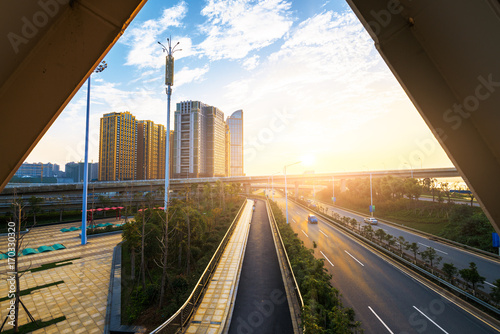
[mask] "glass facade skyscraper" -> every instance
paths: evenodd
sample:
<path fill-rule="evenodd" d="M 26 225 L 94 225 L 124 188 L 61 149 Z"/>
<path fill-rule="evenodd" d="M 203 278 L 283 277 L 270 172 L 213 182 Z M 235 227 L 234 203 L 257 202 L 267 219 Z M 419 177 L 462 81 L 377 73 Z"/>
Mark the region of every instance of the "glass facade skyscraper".
<path fill-rule="evenodd" d="M 244 172 L 243 145 L 243 110 L 236 110 L 232 115 L 227 118 L 226 122 L 229 127 L 230 133 L 230 144 L 231 150 L 230 154 L 231 164 L 230 162 L 231 169 L 230 176 L 245 176 Z"/>
<path fill-rule="evenodd" d="M 185 101 L 177 103 L 175 112 L 174 129 L 173 160 L 174 178 L 220 177 L 226 176 L 228 171 L 226 159 L 229 155 L 226 152 L 227 145 L 226 140 L 226 124 L 224 121 L 224 113 L 216 107 L 210 106 L 198 101 Z"/>

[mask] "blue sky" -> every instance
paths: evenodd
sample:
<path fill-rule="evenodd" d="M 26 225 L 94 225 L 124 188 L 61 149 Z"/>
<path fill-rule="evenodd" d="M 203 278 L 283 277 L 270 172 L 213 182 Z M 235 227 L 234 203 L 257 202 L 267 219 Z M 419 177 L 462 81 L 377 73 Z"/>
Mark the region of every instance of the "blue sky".
<path fill-rule="evenodd" d="M 157 42 L 166 43 L 169 35 L 182 51 L 175 53 L 175 75 L 172 99 L 172 117 L 177 101 L 198 100 L 217 107 L 228 116 L 237 109 L 243 109 L 245 116 L 245 169 L 248 175 L 264 174 L 282 170 L 284 164 L 301 160 L 310 162 L 297 165 L 289 172 L 363 170 L 453 166 L 376 50 L 372 40 L 344 1 L 228 0 L 184 1 L 149 1 L 105 58 L 109 66 L 104 72 L 92 75 L 90 160 L 98 161 L 99 119 L 104 113 L 130 111 L 139 119 L 149 119 L 157 123 L 166 124 L 166 99 L 164 81 L 165 55 Z M 28 162 L 55 162 L 60 164 L 83 159 L 86 89 L 84 85 L 27 159 Z"/>

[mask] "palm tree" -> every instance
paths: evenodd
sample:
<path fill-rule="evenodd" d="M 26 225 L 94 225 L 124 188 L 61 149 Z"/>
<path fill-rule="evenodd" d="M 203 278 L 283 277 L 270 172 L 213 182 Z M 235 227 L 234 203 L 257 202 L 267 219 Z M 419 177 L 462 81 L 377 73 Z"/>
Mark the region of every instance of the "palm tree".
<path fill-rule="evenodd" d="M 406 250 L 411 250 L 414 255 L 414 262 L 416 265 L 417 261 L 417 256 L 419 248 L 418 244 L 415 242 L 414 242 L 410 244 L 408 243 L 405 247 Z"/>

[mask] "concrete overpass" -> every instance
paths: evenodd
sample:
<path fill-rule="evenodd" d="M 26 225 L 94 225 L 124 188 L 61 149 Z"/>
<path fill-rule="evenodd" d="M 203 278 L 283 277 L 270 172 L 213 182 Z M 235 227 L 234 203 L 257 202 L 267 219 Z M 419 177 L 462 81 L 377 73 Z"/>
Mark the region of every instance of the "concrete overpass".
<path fill-rule="evenodd" d="M 496 230 L 500 233 L 500 208 L 497 204 L 497 191 L 500 187 L 500 114 L 497 109 L 500 104 L 500 44 L 497 39 L 500 34 L 500 4 L 498 0 L 420 0 L 346 0 L 371 35 L 378 50 L 476 197 Z M 147 0 L 46 0 L 42 1 L 4 1 L 0 3 L 0 33 L 7 37 L 0 40 L 2 66 L 0 70 L 0 109 L 3 115 L 0 136 L 0 190 L 2 189 L 96 66 L 100 62 Z"/>
<path fill-rule="evenodd" d="M 372 171 L 319 173 L 315 174 L 295 174 L 287 175 L 288 188 L 295 188 L 301 184 L 307 183 L 307 181 L 324 182 L 330 182 L 334 179 L 338 181 L 353 178 L 367 178 L 371 174 L 373 178 L 389 176 L 399 177 L 432 178 L 460 177 L 458 171 L 454 168 L 430 168 L 431 169 L 397 170 L 390 170 Z M 9 185 L 0 193 L 0 197 L 5 196 L 11 196 L 15 193 L 19 195 L 26 196 L 36 195 L 37 196 L 54 196 L 57 194 L 63 194 L 82 193 L 83 183 L 69 183 L 67 184 L 19 184 Z M 261 185 L 266 184 L 272 180 L 277 184 L 284 184 L 284 175 L 262 175 L 260 176 L 248 176 L 209 178 L 172 179 L 170 185 L 172 190 L 181 189 L 187 186 L 194 184 L 202 185 L 207 183 L 214 184 L 218 181 L 225 183 L 240 183 L 249 188 L 252 185 Z M 123 181 L 93 182 L 89 183 L 89 190 L 93 192 L 111 192 L 144 191 L 163 189 L 164 185 L 164 180 L 143 180 Z"/>

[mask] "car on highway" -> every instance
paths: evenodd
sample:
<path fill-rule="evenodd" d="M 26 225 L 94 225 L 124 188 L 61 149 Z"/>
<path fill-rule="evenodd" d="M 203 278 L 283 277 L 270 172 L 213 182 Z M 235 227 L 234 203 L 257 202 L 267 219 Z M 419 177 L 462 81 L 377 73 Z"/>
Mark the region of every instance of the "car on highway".
<path fill-rule="evenodd" d="M 378 222 L 375 218 L 371 217 L 366 217 L 365 219 L 364 217 L 364 222 L 371 225 L 377 225 L 378 223 Z"/>
<path fill-rule="evenodd" d="M 309 214 L 308 217 L 308 223 L 313 224 L 318 224 L 318 220 L 316 216 L 312 214 Z"/>

